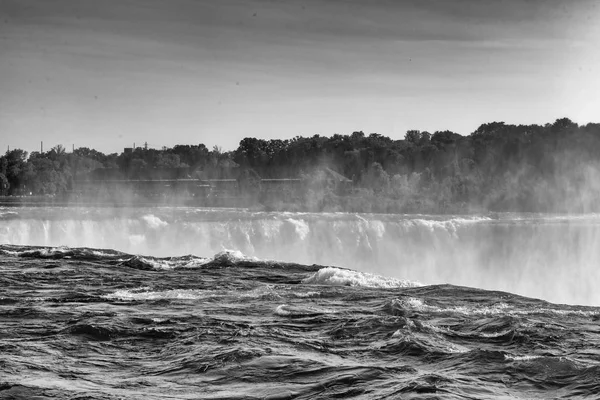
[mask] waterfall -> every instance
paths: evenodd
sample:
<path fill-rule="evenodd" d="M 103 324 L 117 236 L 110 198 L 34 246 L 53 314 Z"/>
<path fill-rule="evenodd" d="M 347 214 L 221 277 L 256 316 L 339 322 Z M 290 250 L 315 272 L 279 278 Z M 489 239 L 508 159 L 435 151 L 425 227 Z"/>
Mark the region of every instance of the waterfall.
<path fill-rule="evenodd" d="M 271 260 L 341 267 L 429 284 L 451 284 L 507 291 L 552 301 L 585 304 L 600 304 L 600 293 L 594 286 L 600 276 L 600 217 L 596 215 L 563 216 L 539 214 L 502 214 L 491 216 L 451 216 L 352 214 L 273 213 L 225 209 L 164 208 L 113 209 L 109 208 L 0 208 L 0 244 L 109 248 L 129 253 L 164 257 L 190 254 L 207 257 L 226 249 L 238 250 L 246 255 Z"/>

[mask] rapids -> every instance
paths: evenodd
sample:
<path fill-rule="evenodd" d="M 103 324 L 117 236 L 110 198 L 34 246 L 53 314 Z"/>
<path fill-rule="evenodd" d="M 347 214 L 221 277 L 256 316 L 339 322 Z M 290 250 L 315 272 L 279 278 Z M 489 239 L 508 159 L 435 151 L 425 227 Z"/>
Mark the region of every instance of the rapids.
<path fill-rule="evenodd" d="M 449 285 L 422 286 L 415 282 L 342 268 L 261 260 L 233 251 L 224 251 L 210 257 L 185 256 L 160 258 L 129 254 L 109 249 L 0 245 L 0 399 L 77 399 L 104 400 L 229 399 L 236 400 L 283 399 L 491 399 L 597 399 L 600 392 L 600 307 L 558 305 L 509 293 Z"/>
<path fill-rule="evenodd" d="M 0 243 L 24 245 L 105 248 L 131 253 L 162 257 L 188 255 L 207 257 L 225 250 L 240 251 L 244 256 L 258 259 L 342 267 L 402 280 L 418 281 L 424 284 L 451 284 L 505 291 L 558 303 L 600 305 L 600 291 L 596 289 L 600 278 L 600 215 L 507 214 L 442 216 L 436 215 L 322 214 L 300 213 L 256 212 L 232 209 L 158 208 L 85 208 L 31 207 L 27 208 L 0 208 Z"/>

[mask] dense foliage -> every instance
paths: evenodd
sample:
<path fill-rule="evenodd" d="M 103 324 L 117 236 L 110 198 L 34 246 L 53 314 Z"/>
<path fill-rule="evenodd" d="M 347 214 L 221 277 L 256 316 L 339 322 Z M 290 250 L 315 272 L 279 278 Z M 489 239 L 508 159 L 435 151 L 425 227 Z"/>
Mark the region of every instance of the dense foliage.
<path fill-rule="evenodd" d="M 244 138 L 235 151 L 224 152 L 217 147 L 210 150 L 203 145 L 179 145 L 161 150 L 138 148 L 118 154 L 106 155 L 88 148 L 80 148 L 69 154 L 60 145 L 44 153 L 34 152 L 30 155 L 19 149 L 9 151 L 0 158 L 0 186 L 4 194 L 64 195 L 73 188 L 73 182 L 83 179 L 105 180 L 109 179 L 190 178 L 215 179 L 257 176 L 264 178 L 302 177 L 310 183 L 302 197 L 278 203 L 277 207 L 288 208 L 339 211 L 410 212 L 447 212 L 496 210 L 501 211 L 562 211 L 577 212 L 600 211 L 600 124 L 592 123 L 582 126 L 564 118 L 547 125 L 510 125 L 500 122 L 485 123 L 467 137 L 450 131 L 424 132 L 413 130 L 407 132 L 404 140 L 394 140 L 375 133 L 368 135 L 358 131 L 348 135 L 296 137 L 291 140 Z M 330 168 L 353 180 L 353 191 L 342 196 L 329 185 L 315 184 L 324 168 Z"/>

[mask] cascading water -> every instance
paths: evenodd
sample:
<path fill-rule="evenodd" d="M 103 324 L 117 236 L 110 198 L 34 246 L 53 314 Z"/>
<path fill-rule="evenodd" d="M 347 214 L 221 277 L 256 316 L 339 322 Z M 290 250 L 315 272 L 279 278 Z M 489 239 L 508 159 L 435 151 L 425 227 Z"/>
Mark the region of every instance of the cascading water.
<path fill-rule="evenodd" d="M 503 214 L 491 216 L 459 216 L 275 213 L 220 209 L 161 208 L 143 209 L 43 208 L 2 208 L 0 212 L 0 243 L 26 245 L 108 248 L 131 253 L 163 257 L 190 254 L 207 257 L 226 249 L 238 250 L 247 255 L 262 259 L 335 266 L 430 284 L 443 283 L 506 291 L 562 303 L 600 305 L 600 293 L 596 289 L 596 283 L 600 277 L 600 246 L 600 215 L 564 216 L 536 214 Z"/>
<path fill-rule="evenodd" d="M 598 278 L 600 216 L 514 215 L 454 216 L 281 213 L 259 213 L 240 210 L 175 208 L 0 208 L 0 398 L 126 398 L 152 400 L 179 398 L 233 399 L 266 398 L 481 398 L 490 399 L 559 397 L 565 399 L 598 398 L 600 366 L 598 324 L 600 314 L 599 299 L 595 289 Z M 572 304 L 559 305 L 525 296 Z"/>

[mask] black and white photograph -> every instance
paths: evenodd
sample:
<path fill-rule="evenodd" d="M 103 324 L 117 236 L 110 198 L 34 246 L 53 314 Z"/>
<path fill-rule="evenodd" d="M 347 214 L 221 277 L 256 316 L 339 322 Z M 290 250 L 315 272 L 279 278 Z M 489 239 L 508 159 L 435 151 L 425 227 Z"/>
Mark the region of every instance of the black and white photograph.
<path fill-rule="evenodd" d="M 467 400 L 600 399 L 600 0 L 0 0 L 0 399 L 52 400 L 226 400 L 342 399 Z"/>

